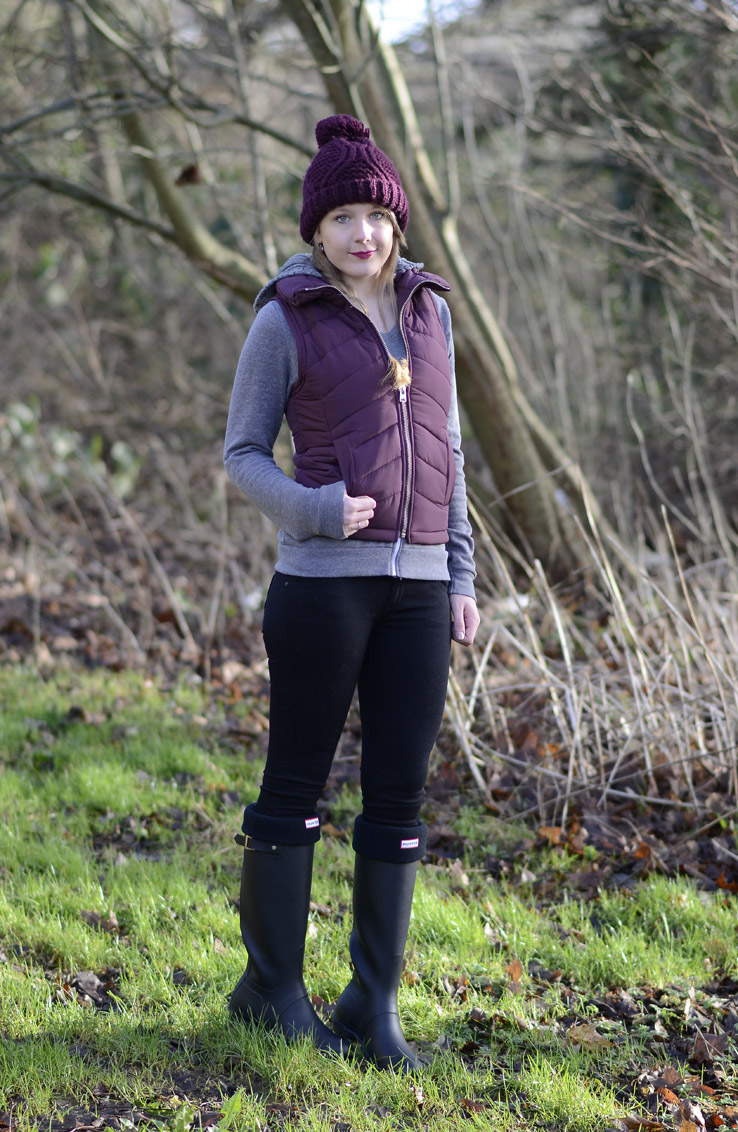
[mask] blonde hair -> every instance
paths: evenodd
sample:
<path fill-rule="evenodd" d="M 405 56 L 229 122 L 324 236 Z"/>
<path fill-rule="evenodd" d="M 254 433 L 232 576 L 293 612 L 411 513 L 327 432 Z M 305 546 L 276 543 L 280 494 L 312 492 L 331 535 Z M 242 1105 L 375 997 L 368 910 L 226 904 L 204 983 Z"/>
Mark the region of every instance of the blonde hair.
<path fill-rule="evenodd" d="M 397 322 L 398 316 L 397 298 L 394 286 L 394 278 L 400 249 L 407 247 L 405 238 L 394 213 L 389 209 L 379 206 L 383 214 L 391 220 L 393 229 L 393 244 L 389 257 L 379 273 L 378 281 L 379 303 L 380 309 L 391 312 L 393 324 Z M 330 261 L 321 247 L 316 234 L 312 242 L 312 256 L 314 265 L 327 282 L 337 287 L 354 306 L 368 314 L 365 304 L 360 300 L 342 274 Z M 407 359 L 400 360 L 390 357 L 390 363 L 384 379 L 393 389 L 398 390 L 409 385 L 411 381 Z"/>

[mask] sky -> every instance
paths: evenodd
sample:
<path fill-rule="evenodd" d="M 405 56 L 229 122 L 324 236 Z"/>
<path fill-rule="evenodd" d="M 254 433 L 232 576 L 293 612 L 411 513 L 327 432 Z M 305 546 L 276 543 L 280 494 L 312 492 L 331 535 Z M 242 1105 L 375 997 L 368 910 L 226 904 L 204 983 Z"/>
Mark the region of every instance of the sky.
<path fill-rule="evenodd" d="M 426 22 L 428 6 L 427 0 L 367 0 L 367 6 L 379 24 L 384 37 L 390 42 L 394 42 L 407 36 L 410 32 Z M 459 0 L 431 0 L 436 16 L 442 20 L 464 6 Z"/>

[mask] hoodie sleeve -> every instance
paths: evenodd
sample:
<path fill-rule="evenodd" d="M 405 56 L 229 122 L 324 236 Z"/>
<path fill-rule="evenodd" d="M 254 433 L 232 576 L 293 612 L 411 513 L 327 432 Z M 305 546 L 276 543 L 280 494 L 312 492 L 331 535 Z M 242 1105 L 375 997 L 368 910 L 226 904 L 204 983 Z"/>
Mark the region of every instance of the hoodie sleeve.
<path fill-rule="evenodd" d="M 456 469 L 456 480 L 449 508 L 449 537 L 447 545 L 448 564 L 450 576 L 449 593 L 456 593 L 475 598 L 474 580 L 476 573 L 473 556 L 474 544 L 468 515 L 464 469 L 464 459 L 461 447 L 461 434 L 455 376 L 455 358 L 450 311 L 444 299 L 438 295 L 434 294 L 447 342 L 452 385 L 452 397 L 448 420 L 448 431 L 453 450 Z"/>
<path fill-rule="evenodd" d="M 293 335 L 277 302 L 270 302 L 259 311 L 246 339 L 236 371 L 226 430 L 224 462 L 228 476 L 270 520 L 299 542 L 315 535 L 343 539 L 343 504 L 345 485 L 340 482 L 313 489 L 298 484 L 281 470 L 274 460 L 273 449 L 281 427 L 288 396 L 298 374 L 297 351 Z"/>

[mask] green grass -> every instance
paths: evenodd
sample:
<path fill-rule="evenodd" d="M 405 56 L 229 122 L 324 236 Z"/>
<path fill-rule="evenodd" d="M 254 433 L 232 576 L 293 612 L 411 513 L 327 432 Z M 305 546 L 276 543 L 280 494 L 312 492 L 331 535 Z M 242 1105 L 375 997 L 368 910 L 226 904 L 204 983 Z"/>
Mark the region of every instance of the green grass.
<path fill-rule="evenodd" d="M 612 988 L 668 987 L 663 1010 L 677 1029 L 678 998 L 716 973 L 736 976 L 736 899 L 723 893 L 707 898 L 686 881 L 649 878 L 631 896 L 607 892 L 586 904 L 568 899 L 539 909 L 523 893 L 496 884 L 470 861 L 461 892 L 456 869 L 421 868 L 410 933 L 401 1008 L 406 1033 L 429 1062 L 415 1081 L 358 1062 L 323 1059 L 308 1045 L 288 1047 L 278 1037 L 233 1023 L 224 1002 L 245 963 L 235 908 L 240 861 L 232 836 L 240 824 L 240 800 L 254 797 L 261 763 L 219 742 L 219 712 L 196 683 L 162 690 L 139 674 L 66 671 L 45 682 L 31 670 L 0 670 L 0 1110 L 12 1112 L 15 1129 L 49 1127 L 50 1117 L 75 1105 L 105 1111 L 104 1095 L 148 1113 L 151 1126 L 186 1132 L 209 1105 L 222 1132 L 269 1128 L 317 1130 L 493 1128 L 505 1132 L 604 1129 L 636 1103 L 623 1098 L 641 1066 L 654 1059 L 648 1010 L 629 1029 L 624 1020 L 601 1019 L 592 1000 Z M 352 855 L 344 840 L 327 837 L 317 849 L 314 900 L 331 912 L 311 915 L 306 965 L 309 988 L 331 1002 L 346 982 Z M 84 1003 L 74 981 L 84 971 L 108 982 L 110 1010 Z M 600 1041 L 582 1045 L 567 1040 L 568 1029 L 595 1020 Z M 479 816 L 500 854 L 511 841 L 510 830 Z M 358 798 L 347 790 L 333 810 L 349 819 Z M 473 829 L 471 806 L 458 821 Z M 534 977 L 542 967 L 556 973 L 545 980 Z M 511 985 L 515 959 L 521 962 L 520 977 Z"/>

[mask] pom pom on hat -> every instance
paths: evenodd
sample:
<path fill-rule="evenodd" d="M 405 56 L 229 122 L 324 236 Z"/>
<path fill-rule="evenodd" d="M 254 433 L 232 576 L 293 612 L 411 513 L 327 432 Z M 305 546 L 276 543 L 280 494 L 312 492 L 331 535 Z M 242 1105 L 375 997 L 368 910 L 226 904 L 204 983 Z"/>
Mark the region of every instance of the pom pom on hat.
<path fill-rule="evenodd" d="M 335 138 L 342 138 L 348 141 L 370 141 L 370 131 L 363 123 L 349 115 L 336 115 L 324 119 L 318 122 L 315 128 L 315 136 L 320 148 Z"/>
<path fill-rule="evenodd" d="M 402 231 L 406 231 L 409 215 L 408 202 L 396 168 L 389 158 L 371 141 L 369 129 L 359 120 L 349 115 L 334 115 L 318 122 L 314 131 L 319 149 L 307 171 L 303 183 L 303 205 L 300 220 L 300 233 L 306 243 L 310 244 L 321 219 L 334 208 L 353 203 L 374 203 L 392 210 Z"/>

